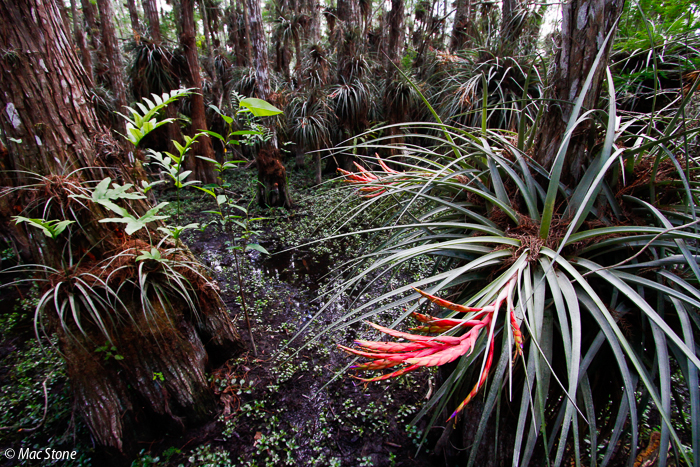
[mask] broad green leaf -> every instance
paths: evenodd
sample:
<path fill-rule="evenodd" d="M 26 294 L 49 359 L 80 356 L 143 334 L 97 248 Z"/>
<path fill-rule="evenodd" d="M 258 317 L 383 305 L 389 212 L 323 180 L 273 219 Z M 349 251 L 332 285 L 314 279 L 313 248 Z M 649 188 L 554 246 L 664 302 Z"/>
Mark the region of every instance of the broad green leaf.
<path fill-rule="evenodd" d="M 256 243 L 252 243 L 254 244 L 247 244 L 245 248 L 246 251 L 251 250 L 255 250 L 260 252 L 264 254 L 268 254 L 269 256 L 269 252 L 262 246 Z"/>
<path fill-rule="evenodd" d="M 247 98 L 243 99 L 239 102 L 239 106 L 246 108 L 252 112 L 256 117 L 261 117 L 272 116 L 277 115 L 282 113 L 282 111 L 265 101 L 261 99 L 255 98 Z"/>

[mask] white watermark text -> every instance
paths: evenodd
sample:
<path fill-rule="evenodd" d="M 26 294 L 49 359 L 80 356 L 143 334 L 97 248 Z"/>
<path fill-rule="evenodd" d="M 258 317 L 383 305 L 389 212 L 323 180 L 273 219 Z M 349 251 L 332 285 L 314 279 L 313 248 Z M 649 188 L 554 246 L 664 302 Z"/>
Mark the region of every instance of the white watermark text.
<path fill-rule="evenodd" d="M 77 455 L 77 451 L 59 450 L 49 448 L 38 450 L 39 449 L 20 448 L 17 454 L 13 449 L 9 448 L 2 452 L 7 459 L 14 459 L 16 455 L 18 460 L 75 460 Z"/>

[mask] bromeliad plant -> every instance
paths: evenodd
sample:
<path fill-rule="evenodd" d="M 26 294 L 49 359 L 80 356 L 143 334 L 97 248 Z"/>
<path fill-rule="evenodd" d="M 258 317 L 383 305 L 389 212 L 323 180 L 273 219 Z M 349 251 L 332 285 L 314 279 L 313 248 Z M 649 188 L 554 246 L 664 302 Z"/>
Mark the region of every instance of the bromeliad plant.
<path fill-rule="evenodd" d="M 598 123 L 604 127 L 605 140 L 593 147 L 590 166 L 574 188 L 564 185 L 564 164 L 572 135 L 586 118 L 596 118 L 594 111 L 583 112 L 578 98 L 554 165 L 548 171 L 527 155 L 529 135 L 521 132 L 515 139 L 507 132 L 482 128 L 472 130 L 435 123 L 410 124 L 408 130 L 434 142 L 428 149 L 415 146 L 394 163 L 404 169 L 400 174 L 380 163 L 378 171 L 344 175 L 368 197 L 337 225 L 339 229 L 356 217 L 376 213 L 382 226 L 358 232 L 371 235 L 377 247 L 345 265 L 348 279 L 332 294 L 354 297 L 351 311 L 313 339 L 410 304 L 389 327 L 374 328 L 407 342 L 390 343 L 359 340 L 357 349 L 343 349 L 372 361 L 355 366 L 356 370 L 375 371 L 403 365 L 400 369 L 364 381 L 379 381 L 425 366 L 442 366 L 443 383 L 413 422 L 433 411 L 429 426 L 441 419 L 456 418 L 466 406 L 479 425 L 462 426 L 470 466 L 482 461 L 485 432 L 494 419 L 499 433 L 496 449 L 511 453 L 513 466 L 542 461 L 555 466 L 590 458 L 590 465 L 609 465 L 624 438 L 632 462 L 639 444 L 641 414 L 650 409 L 661 415 L 660 452 L 666 454 L 672 442 L 676 455 L 694 466 L 686 452 L 700 452 L 699 328 L 700 278 L 695 182 L 691 177 L 699 161 L 681 160 L 683 137 L 698 130 L 684 130 L 681 113 L 693 94 L 682 96 L 662 135 L 631 132 L 638 118 L 617 113 L 612 78 L 608 72 L 609 106 Z M 672 416 L 672 384 L 688 388 L 691 447 L 683 445 Z M 394 278 L 411 277 L 416 259 L 430 258 L 433 271 L 361 304 L 359 297 Z M 431 337 L 392 330 L 413 313 L 424 324 L 415 331 L 441 334 Z M 435 318 L 415 312 L 430 301 L 450 310 Z M 357 150 L 371 152 L 386 145 L 386 137 L 358 145 Z M 467 405 L 479 391 L 483 398 L 478 408 Z M 672 379 L 676 367 L 683 377 Z"/>
<path fill-rule="evenodd" d="M 469 314 L 470 319 L 436 318 L 432 316 L 412 312 L 413 317 L 424 324 L 411 330 L 427 333 L 438 333 L 442 335 L 431 337 L 407 333 L 370 323 L 373 327 L 382 332 L 393 337 L 405 339 L 410 343 L 392 343 L 358 340 L 354 342 L 363 350 L 358 350 L 339 345 L 340 348 L 352 354 L 373 359 L 373 362 L 352 366 L 357 370 L 381 370 L 403 364 L 409 365 L 391 373 L 367 379 L 357 378 L 365 382 L 380 381 L 399 376 L 422 367 L 439 366 L 449 363 L 464 355 L 470 354 L 474 349 L 483 329 L 492 335 L 498 313 L 505 301 L 515 344 L 516 357 L 520 354 L 522 347 L 522 334 L 520 330 L 513 305 L 513 291 L 519 275 L 523 270 L 522 265 L 513 274 L 492 303 L 483 307 L 475 308 L 459 305 L 415 289 L 421 295 L 437 305 L 456 312 Z M 451 415 L 448 421 L 455 417 L 473 398 L 486 380 L 493 360 L 494 348 L 494 340 L 491 335 L 490 343 L 486 359 L 477 382 L 466 398 Z M 462 328 L 471 328 L 468 332 L 458 337 L 444 334 Z"/>

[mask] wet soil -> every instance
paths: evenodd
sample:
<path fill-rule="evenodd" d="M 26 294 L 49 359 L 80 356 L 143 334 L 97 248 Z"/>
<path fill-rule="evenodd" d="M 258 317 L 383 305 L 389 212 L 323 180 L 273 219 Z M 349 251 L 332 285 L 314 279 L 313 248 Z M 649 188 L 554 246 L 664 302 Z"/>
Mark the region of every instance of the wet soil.
<path fill-rule="evenodd" d="M 249 351 L 210 370 L 211 387 L 220 399 L 219 411 L 207 424 L 181 432 L 173 432 L 145 443 L 133 466 L 286 466 L 420 466 L 441 465 L 424 447 L 418 451 L 422 425 L 407 427 L 432 391 L 434 372 L 416 372 L 388 382 L 361 384 L 347 368 L 352 359 L 336 348 L 336 344 L 351 345 L 354 338 L 378 338 L 363 325 L 356 325 L 314 340 L 326 327 L 340 319 L 349 306 L 345 296 L 326 308 L 317 319 L 313 319 L 323 304 L 318 295 L 332 280 L 333 267 L 351 256 L 352 250 L 346 241 L 318 248 L 288 241 L 286 233 L 295 231 L 308 221 L 314 206 L 301 206 L 293 212 L 264 223 L 254 239 L 272 254 L 266 255 L 254 250 L 233 252 L 229 247 L 231 236 L 220 228 L 210 227 L 204 232 L 188 231 L 183 240 L 218 282 L 222 296 Z M 46 401 L 49 415 L 45 424 L 27 439 L 20 433 L 0 432 L 7 439 L 1 445 L 23 446 L 30 442 L 40 447 L 59 443 L 59 448 L 80 450 L 80 461 L 60 465 L 107 465 L 78 417 L 71 416 L 70 388 L 58 357 L 38 361 L 25 378 L 33 393 L 26 398 L 34 400 L 26 426 L 39 422 Z M 10 371 L 36 344 L 29 313 L 14 324 L 11 333 L 4 329 L 0 345 L 0 386 L 5 390 L 20 390 Z M 253 350 L 243 312 L 235 255 L 238 255 L 242 287 L 250 317 L 257 355 Z M 7 313 L 18 305 L 20 290 L 0 298 Z M 185 214 L 187 222 L 207 220 L 198 208 Z M 48 399 L 44 401 L 42 383 L 49 374 Z M 0 465 L 21 465 L 3 458 Z"/>
<path fill-rule="evenodd" d="M 164 454 L 173 445 L 181 452 L 173 455 L 167 465 L 198 465 L 198 459 L 212 453 L 228 453 L 230 463 L 237 465 L 262 465 L 425 466 L 434 464 L 424 448 L 417 454 L 420 429 L 407 429 L 408 424 L 426 400 L 430 375 L 426 372 L 408 376 L 399 381 L 364 385 L 342 372 L 350 359 L 336 348 L 336 342 L 348 345 L 360 331 L 357 326 L 340 336 L 329 335 L 303 348 L 302 344 L 312 338 L 327 324 L 340 317 L 345 309 L 343 300 L 326 310 L 318 323 L 314 321 L 296 340 L 289 342 L 302 327 L 308 324 L 319 309 L 318 294 L 331 269 L 331 254 L 314 252 L 311 248 L 297 249 L 281 243 L 270 230 L 256 239 L 272 254 L 264 255 L 256 251 L 238 252 L 244 293 L 252 323 L 253 336 L 258 354 L 254 356 L 242 310 L 234 255 L 226 246 L 229 237 L 223 234 L 209 233 L 190 237 L 190 248 L 201 261 L 211 269 L 249 350 L 239 358 L 213 370 L 212 383 L 221 400 L 221 415 L 209 425 L 176 438 L 165 439 L 149 447 L 152 456 Z M 294 228 L 293 222 L 285 228 Z"/>

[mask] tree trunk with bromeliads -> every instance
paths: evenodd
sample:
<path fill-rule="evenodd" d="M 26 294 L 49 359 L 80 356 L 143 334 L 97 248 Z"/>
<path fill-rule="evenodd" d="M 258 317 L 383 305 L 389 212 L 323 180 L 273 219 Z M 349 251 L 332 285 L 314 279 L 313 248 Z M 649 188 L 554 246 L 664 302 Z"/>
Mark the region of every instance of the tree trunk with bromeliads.
<path fill-rule="evenodd" d="M 560 149 L 575 102 L 582 93 L 589 74 L 591 81 L 584 98 L 580 115 L 586 110 L 597 108 L 608 62 L 616 22 L 622 12 L 623 0 L 600 0 L 593 2 L 574 1 L 563 4 L 563 19 L 561 29 L 561 47 L 550 68 L 548 79 L 551 86 L 547 99 L 550 108 L 543 113 L 543 121 L 536 130 L 536 139 L 531 155 L 546 171 L 551 171 L 556 157 Z M 451 446 L 471 446 L 474 442 L 476 430 L 484 404 L 483 399 L 475 398 L 465 409 L 457 423 L 448 423 L 444 432 L 437 444 L 435 451 L 452 460 L 467 460 L 463 455 Z M 493 466 L 509 463 L 513 456 L 513 442 L 515 435 L 511 430 L 497 430 L 496 426 L 511 426 L 517 419 L 502 410 L 498 424 L 490 423 L 481 439 L 474 465 Z M 569 174 L 561 180 L 573 189 L 590 163 L 587 156 L 590 144 L 595 143 L 594 125 L 589 121 L 578 126 L 566 151 L 562 174 Z M 441 376 L 449 375 L 449 368 L 440 372 Z M 492 442 L 495 437 L 499 440 L 497 445 Z"/>
<path fill-rule="evenodd" d="M 291 209 L 292 204 L 287 183 L 286 169 L 283 164 L 281 153 L 278 146 L 277 135 L 273 122 L 268 122 L 267 126 L 270 133 L 269 138 L 259 149 L 256 159 L 258 174 L 257 198 L 260 205 L 264 207 L 280 206 Z M 266 101 L 270 100 L 271 95 L 268 68 L 267 41 L 264 36 L 260 0 L 247 0 L 248 17 L 250 24 L 250 42 L 252 46 L 256 73 L 255 82 L 256 97 Z"/>
<path fill-rule="evenodd" d="M 549 103 L 538 130 L 534 147 L 533 158 L 547 170 L 551 169 L 564 137 L 575 102 L 581 93 L 590 71 L 595 64 L 596 68 L 582 104 L 583 111 L 597 108 L 614 37 L 614 27 L 623 10 L 624 0 L 598 0 L 591 2 L 577 0 L 563 4 L 560 38 L 561 44 L 556 55 L 553 59 L 548 78 L 549 86 L 545 99 Z M 588 149 L 595 141 L 593 120 L 589 119 L 578 126 L 571 138 L 564 165 L 568 173 L 568 178 L 564 182 L 574 187 L 589 164 Z M 605 47 L 597 63 L 596 59 L 602 47 Z"/>
<path fill-rule="evenodd" d="M 121 57 L 121 52 L 113 22 L 114 16 L 111 4 L 111 0 L 97 0 L 97 4 L 100 15 L 100 28 L 101 38 L 106 58 L 107 68 L 107 80 L 109 89 L 113 92 L 113 97 L 114 110 L 121 113 L 125 112 L 125 106 L 129 104 L 123 73 L 123 69 Z M 121 119 L 114 115 L 113 120 L 113 124 L 114 130 L 122 134 L 126 134 L 126 127 L 123 119 Z"/>
<path fill-rule="evenodd" d="M 38 329 L 56 335 L 59 349 L 65 360 L 77 410 L 82 415 L 96 443 L 105 448 L 105 461 L 126 466 L 139 449 L 138 441 L 157 439 L 165 429 L 176 430 L 211 419 L 217 407 L 205 375 L 208 362 L 226 360 L 242 350 L 242 344 L 214 284 L 186 248 L 162 237 L 156 228 L 162 224 L 138 188 L 144 172 L 123 157 L 123 147 L 99 121 L 88 96 L 89 81 L 63 27 L 56 1 L 27 0 L 22 2 L 0 1 L 0 47 L 5 51 L 0 79 L 0 105 L 4 111 L 0 123 L 3 139 L 10 142 L 0 157 L 4 170 L 0 175 L 0 222 L 29 262 L 40 266 L 31 279 L 42 286 L 46 299 L 38 311 Z M 47 235 L 21 218 L 64 222 L 61 230 Z M 115 348 L 113 359 L 96 350 L 106 344 Z M 142 223 L 137 227 L 124 221 L 128 218 Z M 114 219 L 115 208 L 125 219 Z"/>

